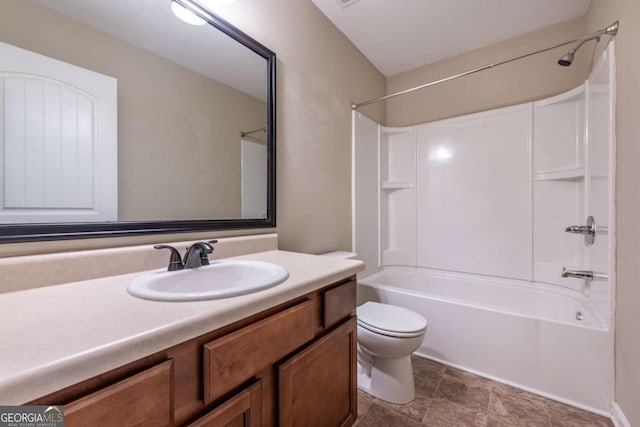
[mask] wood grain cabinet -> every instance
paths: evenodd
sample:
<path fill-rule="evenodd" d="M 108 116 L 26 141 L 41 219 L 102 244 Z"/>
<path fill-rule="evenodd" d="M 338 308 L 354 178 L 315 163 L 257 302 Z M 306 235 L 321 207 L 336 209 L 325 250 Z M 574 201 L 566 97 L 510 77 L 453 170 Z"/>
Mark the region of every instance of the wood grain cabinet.
<path fill-rule="evenodd" d="M 314 338 L 314 327 L 313 304 L 311 299 L 299 304 L 204 345 L 204 396 L 205 404 L 213 401 L 255 375 Z"/>
<path fill-rule="evenodd" d="M 260 380 L 228 400 L 194 422 L 189 424 L 189 427 L 262 427 L 262 383 Z"/>
<path fill-rule="evenodd" d="M 355 278 L 351 277 L 165 350 L 27 403 L 41 405 L 65 405 L 65 422 L 67 426 L 139 426 L 244 427 L 300 426 L 339 427 L 352 425 L 357 417 L 355 288 Z"/>
<path fill-rule="evenodd" d="M 356 369 L 356 321 L 354 317 L 291 358 L 279 367 L 279 414 L 280 426 L 291 427 L 303 426 L 307 427 L 348 426 L 354 422 L 357 416 Z"/>
<path fill-rule="evenodd" d="M 65 425 L 71 427 L 99 426 L 110 427 L 120 427 L 125 425 L 138 426 L 150 425 L 159 426 L 170 426 L 172 422 L 172 391 L 171 387 L 172 377 L 172 361 L 169 360 L 118 382 L 112 385 L 66 404 L 64 409 Z"/>
<path fill-rule="evenodd" d="M 345 283 L 323 292 L 323 324 L 324 328 L 328 328 L 349 317 L 353 314 L 356 304 L 356 280 L 350 280 Z"/>

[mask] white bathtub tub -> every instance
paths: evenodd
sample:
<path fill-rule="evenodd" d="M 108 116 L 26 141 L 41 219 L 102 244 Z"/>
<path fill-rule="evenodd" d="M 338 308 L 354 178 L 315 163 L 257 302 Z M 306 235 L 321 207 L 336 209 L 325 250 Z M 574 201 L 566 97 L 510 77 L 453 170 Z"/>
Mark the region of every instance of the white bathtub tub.
<path fill-rule="evenodd" d="M 360 302 L 371 300 L 402 306 L 422 314 L 428 320 L 428 330 L 422 346 L 418 351 L 422 355 L 559 400 L 603 414 L 608 414 L 613 400 L 613 336 L 606 319 L 600 319 L 597 312 L 587 298 L 578 292 L 515 280 L 491 278 L 407 267 L 389 268 L 360 280 L 358 290 Z M 583 321 L 576 320 L 576 312 L 582 312 Z"/>

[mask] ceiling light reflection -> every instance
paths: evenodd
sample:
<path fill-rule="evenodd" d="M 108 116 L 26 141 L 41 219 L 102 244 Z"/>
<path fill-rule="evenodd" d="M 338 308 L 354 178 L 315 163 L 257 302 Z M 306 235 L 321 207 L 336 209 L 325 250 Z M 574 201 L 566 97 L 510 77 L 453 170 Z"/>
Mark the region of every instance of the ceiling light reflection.
<path fill-rule="evenodd" d="M 438 145 L 431 150 L 428 157 L 429 161 L 440 162 L 445 162 L 453 158 L 454 154 L 453 149 L 443 145 Z"/>
<path fill-rule="evenodd" d="M 203 25 L 207 22 L 198 16 L 194 13 L 175 1 L 171 1 L 171 9 L 175 16 L 184 22 L 193 25 Z"/>

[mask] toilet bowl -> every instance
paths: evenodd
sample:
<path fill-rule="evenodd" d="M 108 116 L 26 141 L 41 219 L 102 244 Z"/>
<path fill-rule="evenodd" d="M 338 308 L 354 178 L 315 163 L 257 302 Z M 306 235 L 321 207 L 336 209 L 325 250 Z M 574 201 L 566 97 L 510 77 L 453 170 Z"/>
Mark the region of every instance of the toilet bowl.
<path fill-rule="evenodd" d="M 412 366 L 410 355 L 421 346 L 427 327 L 427 321 L 420 315 L 402 307 L 374 302 L 367 302 L 357 308 L 358 360 L 358 388 L 374 396 L 391 403 L 404 404 L 412 401 L 415 397 L 415 391 Z"/>
<path fill-rule="evenodd" d="M 375 302 L 366 302 L 357 308 L 358 364 L 358 373 L 357 378 L 358 388 L 369 394 L 386 401 L 397 404 L 403 404 L 411 402 L 415 397 L 415 389 L 410 355 L 420 347 L 427 329 L 427 321 L 420 315 L 406 308 Z M 331 252 L 323 255 L 339 258 L 354 258 L 357 254 L 350 252 Z"/>

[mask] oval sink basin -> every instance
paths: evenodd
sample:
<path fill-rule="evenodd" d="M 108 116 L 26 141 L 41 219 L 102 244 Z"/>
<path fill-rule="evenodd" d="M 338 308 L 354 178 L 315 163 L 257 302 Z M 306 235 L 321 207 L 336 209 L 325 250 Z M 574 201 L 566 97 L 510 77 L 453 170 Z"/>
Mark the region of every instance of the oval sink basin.
<path fill-rule="evenodd" d="M 146 273 L 134 278 L 127 289 L 131 295 L 145 299 L 163 301 L 193 301 L 225 298 L 252 293 L 275 286 L 285 281 L 289 275 L 287 270 L 282 266 L 266 262 L 245 260 L 231 260 L 227 261 L 214 261 L 209 265 L 196 268 L 170 272 L 165 270 Z"/>

